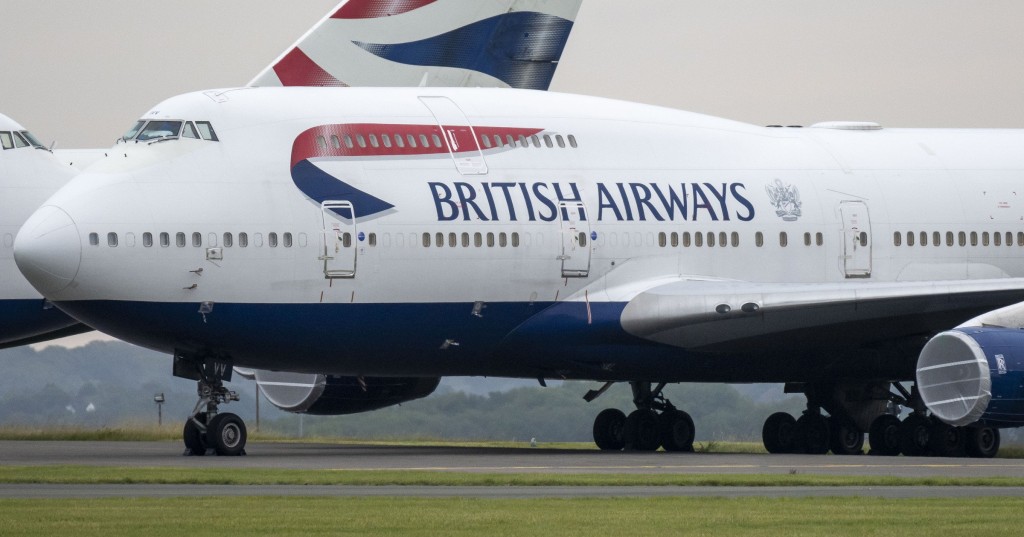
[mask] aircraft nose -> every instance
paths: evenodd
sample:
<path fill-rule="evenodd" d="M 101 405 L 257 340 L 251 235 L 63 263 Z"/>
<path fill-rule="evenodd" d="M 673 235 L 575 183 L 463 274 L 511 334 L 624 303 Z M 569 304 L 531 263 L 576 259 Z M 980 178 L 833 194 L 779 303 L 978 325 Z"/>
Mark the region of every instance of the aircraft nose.
<path fill-rule="evenodd" d="M 19 269 L 28 281 L 42 294 L 48 297 L 63 290 L 69 286 L 77 275 L 81 261 L 82 248 L 77 226 L 69 214 L 59 207 L 53 206 L 44 206 L 35 212 L 22 227 L 16 238 L 14 246 L 14 258 Z"/>

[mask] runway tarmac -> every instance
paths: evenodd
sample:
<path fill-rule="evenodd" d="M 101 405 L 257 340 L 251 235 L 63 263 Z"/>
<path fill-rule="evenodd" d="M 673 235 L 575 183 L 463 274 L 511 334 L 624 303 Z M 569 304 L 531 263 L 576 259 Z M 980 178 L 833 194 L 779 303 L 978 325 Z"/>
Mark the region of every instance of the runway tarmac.
<path fill-rule="evenodd" d="M 0 463 L 7 466 L 66 465 L 125 467 L 228 468 L 267 468 L 321 470 L 421 470 L 447 472 L 516 473 L 704 474 L 803 474 L 912 477 L 1024 477 L 1024 459 L 961 459 L 900 457 L 687 453 L 637 453 L 542 449 L 478 448 L 251 442 L 244 457 L 184 457 L 181 442 L 72 442 L 0 441 Z M 467 496 L 484 498 L 648 496 L 822 496 L 931 497 L 1024 496 L 1024 487 L 395 487 L 298 486 L 120 485 L 0 485 L 0 498 L 152 497 L 229 495 L 320 496 Z"/>

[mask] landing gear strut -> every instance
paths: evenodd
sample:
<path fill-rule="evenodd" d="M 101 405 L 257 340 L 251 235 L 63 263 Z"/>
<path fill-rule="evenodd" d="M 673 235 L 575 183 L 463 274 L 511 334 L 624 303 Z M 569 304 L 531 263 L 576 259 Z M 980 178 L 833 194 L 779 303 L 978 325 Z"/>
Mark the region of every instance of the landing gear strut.
<path fill-rule="evenodd" d="M 206 455 L 209 451 L 222 456 L 233 456 L 244 455 L 247 432 L 244 422 L 240 417 L 232 413 L 219 413 L 219 405 L 239 400 L 237 393 L 224 387 L 223 381 L 230 379 L 232 369 L 230 364 L 209 359 L 199 362 L 176 354 L 174 368 L 175 376 L 193 379 L 197 381 L 198 402 L 184 425 L 183 438 L 186 449 L 185 455 L 198 456 Z"/>
<path fill-rule="evenodd" d="M 692 451 L 695 432 L 692 418 L 685 412 L 675 407 L 661 395 L 666 383 L 661 383 L 652 388 L 652 383 L 644 382 L 630 382 L 633 391 L 634 403 L 637 409 L 628 415 L 617 409 L 607 409 L 599 413 L 595 420 L 593 430 L 595 442 L 601 450 L 655 451 L 661 446 L 667 451 Z M 589 392 L 585 397 L 586 401 L 591 401 L 601 395 L 612 383 L 607 383 L 602 389 Z"/>

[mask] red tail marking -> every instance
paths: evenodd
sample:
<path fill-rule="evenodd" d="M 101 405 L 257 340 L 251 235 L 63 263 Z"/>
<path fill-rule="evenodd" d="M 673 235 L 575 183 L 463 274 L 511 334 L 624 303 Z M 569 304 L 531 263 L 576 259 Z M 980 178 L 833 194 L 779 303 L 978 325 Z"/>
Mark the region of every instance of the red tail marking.
<path fill-rule="evenodd" d="M 331 17 L 338 19 L 356 19 L 377 18 L 402 14 L 436 2 L 436 0 L 349 0 Z"/>
<path fill-rule="evenodd" d="M 314 87 L 318 86 L 341 87 L 349 87 L 345 83 L 340 81 L 328 73 L 298 48 L 289 52 L 279 63 L 274 66 L 274 70 L 284 86 L 297 86 Z"/>

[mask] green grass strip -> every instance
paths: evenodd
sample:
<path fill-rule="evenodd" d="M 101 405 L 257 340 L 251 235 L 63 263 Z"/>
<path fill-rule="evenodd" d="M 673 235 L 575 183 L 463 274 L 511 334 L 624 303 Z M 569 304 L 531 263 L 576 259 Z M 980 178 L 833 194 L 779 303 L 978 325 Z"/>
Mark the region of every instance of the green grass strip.
<path fill-rule="evenodd" d="M 439 486 L 836 486 L 1024 486 L 1024 477 L 907 477 L 823 475 L 804 473 L 756 474 L 677 474 L 655 473 L 632 474 L 558 473 L 486 473 L 396 470 L 325 470 L 190 468 L 135 468 L 80 466 L 0 466 L 0 483 L 18 484 L 176 484 L 221 485 L 348 485 L 371 486 L 400 485 Z"/>
<path fill-rule="evenodd" d="M 71 535 L 82 537 L 245 535 L 304 536 L 315 535 L 495 537 L 516 536 L 600 537 L 691 536 L 742 537 L 827 535 L 831 537 L 862 536 L 937 537 L 1019 535 L 1021 499 L 1008 498 L 899 500 L 871 498 L 621 498 L 496 500 L 490 499 L 352 498 L 222 498 L 209 500 L 192 498 L 68 500 L 0 500 L 0 535 L 37 536 Z"/>

